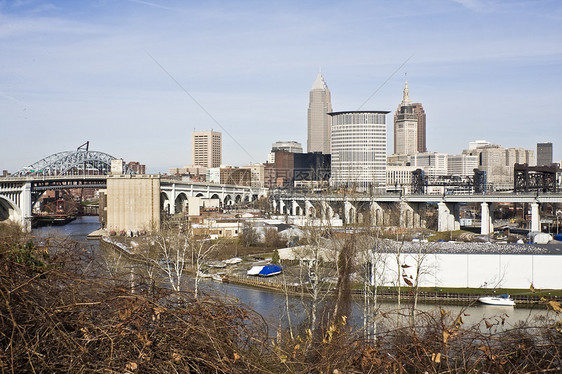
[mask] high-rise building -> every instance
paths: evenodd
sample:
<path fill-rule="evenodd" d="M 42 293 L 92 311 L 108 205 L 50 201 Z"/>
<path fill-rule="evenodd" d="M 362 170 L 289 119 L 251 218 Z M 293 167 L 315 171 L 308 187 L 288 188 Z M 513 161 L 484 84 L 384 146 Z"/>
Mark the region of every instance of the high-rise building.
<path fill-rule="evenodd" d="M 537 143 L 537 166 L 550 166 L 553 162 L 553 147 L 551 142 L 546 142 L 544 143 Z"/>
<path fill-rule="evenodd" d="M 425 152 L 423 153 L 418 153 L 410 156 L 410 165 L 413 166 L 424 169 L 425 174 L 432 177 L 439 176 L 443 176 L 447 175 L 448 171 L 448 154 L 443 153 L 429 152 Z"/>
<path fill-rule="evenodd" d="M 220 167 L 222 160 L 222 135 L 220 132 L 210 131 L 194 131 L 191 136 L 192 144 L 192 161 L 194 166 L 202 166 L 210 168 L 216 167 Z"/>
<path fill-rule="evenodd" d="M 448 155 L 448 174 L 463 177 L 474 176 L 474 169 L 478 169 L 479 165 L 477 156 L 470 155 L 466 154 L 462 154 L 458 155 Z"/>
<path fill-rule="evenodd" d="M 423 107 L 421 103 L 412 103 L 409 94 L 408 84 L 406 81 L 403 93 L 403 99 L 401 103 L 398 107 L 394 117 L 394 154 L 407 154 L 409 155 L 426 152 L 426 116 Z"/>
<path fill-rule="evenodd" d="M 514 164 L 527 164 L 530 166 L 535 166 L 535 154 L 533 150 L 526 150 L 522 148 L 504 148 L 498 145 L 488 144 L 482 144 L 473 149 L 465 150 L 462 153 L 478 157 L 478 169 L 486 173 L 487 184 L 491 184 L 497 189 L 505 189 L 513 187 L 514 169 Z"/>
<path fill-rule="evenodd" d="M 331 122 L 331 117 L 327 114 L 332 111 L 331 99 L 331 95 L 322 75 L 319 73 L 310 91 L 309 97 L 308 120 L 308 129 L 307 152 L 321 152 L 325 154 L 330 154 Z"/>
<path fill-rule="evenodd" d="M 389 111 L 349 111 L 329 113 L 332 117 L 331 175 L 330 184 L 334 186 L 353 187 L 363 191 L 378 187 L 383 187 L 386 182 L 386 115 Z"/>

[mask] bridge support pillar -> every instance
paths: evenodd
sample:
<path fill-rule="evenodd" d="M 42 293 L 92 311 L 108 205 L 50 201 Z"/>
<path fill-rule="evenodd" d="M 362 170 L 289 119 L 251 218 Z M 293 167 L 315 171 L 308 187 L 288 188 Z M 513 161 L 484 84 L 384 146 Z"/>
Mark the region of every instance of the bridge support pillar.
<path fill-rule="evenodd" d="M 347 224 L 351 224 L 356 223 L 357 211 L 354 205 L 348 201 L 345 201 L 344 206 L 344 213 L 345 223 Z"/>
<path fill-rule="evenodd" d="M 312 203 L 308 200 L 305 200 L 305 210 L 304 215 L 307 217 L 316 218 L 316 209 Z"/>
<path fill-rule="evenodd" d="M 421 219 L 419 212 L 418 204 L 407 203 L 405 202 L 400 202 L 400 227 L 405 228 L 418 228 L 422 226 Z"/>
<path fill-rule="evenodd" d="M 305 214 L 305 210 L 296 200 L 292 200 L 291 203 L 291 210 L 290 215 L 295 216 L 304 216 Z"/>
<path fill-rule="evenodd" d="M 541 231 L 540 220 L 539 204 L 537 202 L 533 202 L 532 204 L 531 202 L 531 231 L 535 231 L 539 232 Z"/>
<path fill-rule="evenodd" d="M 382 206 L 378 203 L 372 200 L 370 209 L 371 213 L 371 221 L 373 226 L 384 226 L 385 224 L 386 213 Z"/>
<path fill-rule="evenodd" d="M 333 217 L 334 217 L 334 213 L 332 208 L 326 201 L 322 200 L 321 203 L 321 218 L 323 222 L 325 222 L 330 223 Z"/>
<path fill-rule="evenodd" d="M 284 203 L 286 202 L 282 200 L 284 199 L 279 199 L 278 210 L 279 208 L 279 214 L 281 214 L 285 215 L 285 213 L 289 213 L 285 210 L 287 209 L 287 204 Z"/>
<path fill-rule="evenodd" d="M 460 230 L 459 212 L 458 205 L 454 203 L 438 202 L 438 232 Z"/>
<path fill-rule="evenodd" d="M 21 220 L 21 224 L 25 230 L 31 230 L 32 216 L 32 206 L 31 187 L 31 183 L 27 181 L 24 185 L 22 190 L 20 203 L 21 207 L 21 213 L 22 215 Z"/>
<path fill-rule="evenodd" d="M 488 235 L 494 231 L 493 220 L 493 208 L 492 204 L 488 205 L 488 203 L 484 202 L 481 205 L 481 235 Z"/>

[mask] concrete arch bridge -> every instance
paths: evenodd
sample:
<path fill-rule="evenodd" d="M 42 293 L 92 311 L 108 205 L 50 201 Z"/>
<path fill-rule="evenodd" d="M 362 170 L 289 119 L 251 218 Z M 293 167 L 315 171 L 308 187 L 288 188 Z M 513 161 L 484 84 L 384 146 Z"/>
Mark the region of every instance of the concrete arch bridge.
<path fill-rule="evenodd" d="M 401 195 L 397 194 L 344 196 L 340 195 L 318 195 L 274 194 L 270 196 L 271 209 L 274 214 L 284 215 L 302 221 L 310 220 L 326 224 L 334 220 L 340 220 L 344 224 L 362 223 L 377 226 L 384 226 L 393 225 L 405 228 L 425 227 L 424 212 L 428 204 L 437 204 L 437 215 L 438 231 L 450 231 L 460 229 L 460 206 L 469 203 L 479 203 L 481 208 L 481 234 L 490 234 L 493 230 L 493 213 L 494 205 L 500 203 L 528 203 L 531 211 L 531 231 L 540 231 L 540 204 L 547 203 L 562 203 L 562 193 L 494 193 L 491 194 L 419 195 Z"/>
<path fill-rule="evenodd" d="M 103 208 L 105 213 L 102 223 L 105 228 L 111 231 L 142 231 L 159 230 L 161 221 L 161 214 L 192 213 L 192 203 L 198 212 L 205 199 L 215 199 L 220 201 L 219 207 L 232 207 L 238 204 L 247 204 L 268 193 L 265 189 L 246 186 L 226 185 L 200 182 L 180 181 L 163 177 L 159 175 L 111 175 L 107 177 L 106 202 Z"/>
<path fill-rule="evenodd" d="M 246 186 L 229 185 L 200 182 L 183 182 L 171 179 L 162 178 L 160 184 L 160 196 L 161 208 L 164 212 L 172 214 L 177 213 L 188 212 L 190 197 L 194 197 L 206 200 L 214 199 L 219 201 L 221 207 L 226 208 L 248 204 L 256 200 L 260 197 L 266 195 L 266 191 L 263 189 Z"/>

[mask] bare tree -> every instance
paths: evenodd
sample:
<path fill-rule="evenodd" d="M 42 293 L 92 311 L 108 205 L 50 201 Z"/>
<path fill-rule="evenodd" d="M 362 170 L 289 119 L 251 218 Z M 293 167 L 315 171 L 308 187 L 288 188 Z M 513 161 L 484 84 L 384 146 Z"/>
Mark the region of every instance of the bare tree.
<path fill-rule="evenodd" d="M 277 247 L 282 246 L 285 244 L 281 238 L 277 229 L 270 227 L 265 230 L 264 237 L 265 245 L 269 247 Z"/>
<path fill-rule="evenodd" d="M 363 311 L 363 323 L 365 340 L 368 341 L 372 338 L 376 338 L 376 322 L 378 318 L 378 289 L 380 285 L 385 283 L 385 276 L 387 264 L 384 254 L 388 249 L 385 250 L 386 245 L 380 237 L 380 230 L 368 230 L 365 234 L 360 236 L 357 244 L 358 248 L 358 264 L 363 282 L 363 296 L 364 300 Z"/>
<path fill-rule="evenodd" d="M 319 308 L 323 301 L 328 297 L 331 283 L 337 274 L 336 263 L 337 256 L 332 244 L 330 245 L 322 236 L 328 231 L 324 228 L 308 226 L 304 228 L 303 246 L 293 248 L 293 252 L 301 265 L 299 266 L 301 289 L 303 294 L 309 295 L 309 305 L 306 309 L 308 315 L 309 325 L 310 332 L 316 331 L 319 314 Z"/>
<path fill-rule="evenodd" d="M 249 222 L 245 222 L 242 231 L 239 235 L 239 239 L 241 244 L 245 247 L 249 247 L 257 244 L 259 239 L 259 235 L 253 223 Z"/>
<path fill-rule="evenodd" d="M 432 249 L 429 243 L 424 243 L 420 241 L 418 248 L 418 252 L 414 255 L 415 265 L 415 273 L 413 285 L 414 291 L 414 298 L 413 309 L 416 310 L 418 301 L 419 293 L 419 285 L 421 280 L 426 277 L 433 277 L 435 276 L 432 268 L 429 266 L 428 261 L 429 257 L 432 252 Z"/>
<path fill-rule="evenodd" d="M 203 266 L 205 262 L 208 258 L 211 253 L 217 248 L 217 244 L 213 244 L 206 240 L 191 240 L 191 253 L 192 257 L 191 262 L 195 272 L 194 296 L 197 300 L 199 293 L 199 284 L 201 280 L 202 270 Z"/>
<path fill-rule="evenodd" d="M 180 291 L 182 287 L 182 281 L 185 267 L 190 256 L 190 244 L 188 235 L 179 228 L 169 227 L 153 238 L 153 242 L 156 249 L 156 254 L 160 256 L 153 260 L 165 274 L 171 286 L 174 291 Z"/>

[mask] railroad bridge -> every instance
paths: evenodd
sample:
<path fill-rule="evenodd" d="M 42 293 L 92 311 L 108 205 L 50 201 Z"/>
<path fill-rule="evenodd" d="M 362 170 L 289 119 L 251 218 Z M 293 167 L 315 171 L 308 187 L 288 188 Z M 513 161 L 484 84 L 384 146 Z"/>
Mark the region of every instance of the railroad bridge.
<path fill-rule="evenodd" d="M 496 203 L 529 203 L 531 212 L 531 231 L 540 231 L 540 204 L 547 203 L 562 203 L 562 193 L 500 193 L 478 194 L 432 195 L 410 195 L 392 194 L 370 195 L 348 195 L 285 194 L 280 193 L 270 195 L 273 213 L 294 217 L 304 217 L 326 223 L 335 218 L 340 219 L 346 224 L 361 223 L 369 222 L 372 226 L 383 226 L 397 223 L 400 227 L 409 228 L 425 227 L 423 210 L 428 203 L 437 204 L 438 210 L 438 231 L 450 231 L 460 229 L 460 205 L 470 203 L 479 203 L 481 208 L 481 234 L 488 234 L 493 232 L 493 208 Z"/>

